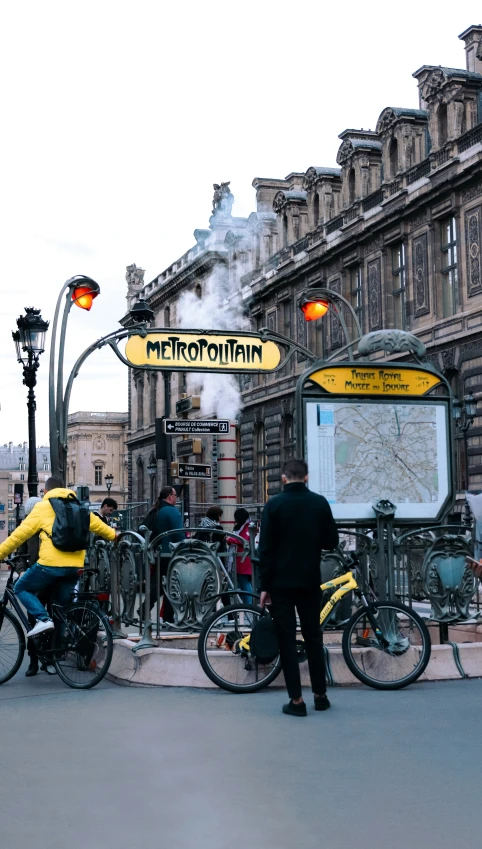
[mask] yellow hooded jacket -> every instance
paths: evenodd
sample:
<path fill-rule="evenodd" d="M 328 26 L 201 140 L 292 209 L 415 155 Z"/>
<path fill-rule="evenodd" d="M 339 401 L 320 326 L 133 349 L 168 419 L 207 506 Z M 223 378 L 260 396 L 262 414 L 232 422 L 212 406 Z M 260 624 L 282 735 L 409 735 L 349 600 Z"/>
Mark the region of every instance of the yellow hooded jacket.
<path fill-rule="evenodd" d="M 66 498 L 71 491 L 64 488 L 57 488 L 47 492 L 41 501 L 36 504 L 30 513 L 0 547 L 0 561 L 5 558 L 34 535 L 40 532 L 40 547 L 38 561 L 40 565 L 51 567 L 71 567 L 79 569 L 84 566 L 85 551 L 81 550 L 74 552 L 63 552 L 54 547 L 50 538 L 47 534 L 51 535 L 55 516 L 54 508 L 49 503 L 49 498 Z M 91 512 L 90 517 L 90 530 L 97 535 L 109 541 L 113 541 L 116 535 L 115 531 Z"/>

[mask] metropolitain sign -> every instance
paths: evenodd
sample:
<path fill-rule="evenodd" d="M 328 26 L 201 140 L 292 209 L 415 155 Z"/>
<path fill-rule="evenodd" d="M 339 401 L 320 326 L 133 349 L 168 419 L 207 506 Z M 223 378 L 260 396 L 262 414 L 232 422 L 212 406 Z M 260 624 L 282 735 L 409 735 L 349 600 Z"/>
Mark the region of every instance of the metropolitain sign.
<path fill-rule="evenodd" d="M 273 341 L 265 341 L 257 334 L 180 332 L 163 330 L 150 332 L 145 335 L 132 335 L 126 343 L 125 354 L 127 360 L 134 367 L 147 367 L 164 369 L 198 371 L 261 372 L 274 370 L 280 364 L 281 354 L 279 347 Z"/>

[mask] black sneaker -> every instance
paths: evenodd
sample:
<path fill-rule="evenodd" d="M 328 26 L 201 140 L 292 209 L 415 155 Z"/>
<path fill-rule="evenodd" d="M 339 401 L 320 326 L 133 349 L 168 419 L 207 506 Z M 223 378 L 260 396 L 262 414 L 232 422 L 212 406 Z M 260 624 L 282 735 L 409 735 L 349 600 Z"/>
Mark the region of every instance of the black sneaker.
<path fill-rule="evenodd" d="M 31 659 L 30 662 L 29 666 L 25 673 L 26 677 L 32 677 L 38 674 L 38 662 L 35 658 L 35 660 Z"/>
<path fill-rule="evenodd" d="M 299 704 L 294 704 L 291 699 L 290 702 L 284 705 L 282 709 L 284 713 L 289 715 L 303 717 L 307 716 L 307 711 L 306 704 L 303 702 Z"/>
<path fill-rule="evenodd" d="M 314 697 L 314 706 L 316 711 L 323 711 L 329 709 L 331 705 L 329 700 L 326 694 Z"/>

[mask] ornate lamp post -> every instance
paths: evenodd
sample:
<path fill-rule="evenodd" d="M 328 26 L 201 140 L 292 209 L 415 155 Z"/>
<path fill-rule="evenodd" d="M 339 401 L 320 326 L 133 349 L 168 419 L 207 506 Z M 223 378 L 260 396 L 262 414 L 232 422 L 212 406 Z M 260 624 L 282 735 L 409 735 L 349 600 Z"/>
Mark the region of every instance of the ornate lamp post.
<path fill-rule="evenodd" d="M 34 389 L 36 385 L 36 374 L 39 364 L 39 356 L 45 349 L 45 338 L 49 323 L 41 318 L 40 310 L 32 308 L 25 308 L 26 315 L 17 318 L 17 326 L 18 330 L 12 333 L 16 348 L 18 362 L 23 365 L 23 382 L 28 388 L 28 399 L 27 403 L 28 411 L 29 460 L 28 479 L 28 487 L 29 497 L 38 495 L 38 481 L 36 447 L 36 426 L 35 417 L 36 405 Z"/>
<path fill-rule="evenodd" d="M 108 494 L 109 496 L 111 490 L 114 478 L 113 474 L 110 473 L 104 476 L 106 477 L 104 478 Z"/>
<path fill-rule="evenodd" d="M 150 487 L 151 505 L 154 501 L 154 489 L 153 491 L 154 484 L 154 480 L 157 475 L 157 462 L 153 455 L 149 459 L 149 463 L 147 467 L 147 471 L 150 479 Z"/>
<path fill-rule="evenodd" d="M 54 315 L 50 353 L 49 386 L 49 421 L 51 462 L 52 474 L 65 479 L 66 472 L 67 442 L 67 428 L 64 415 L 63 380 L 63 370 L 66 330 L 69 313 L 73 304 L 85 310 L 90 312 L 94 298 L 100 294 L 100 288 L 96 281 L 84 275 L 76 275 L 65 282 L 59 294 Z M 65 292 L 66 296 L 57 350 L 57 329 L 62 301 Z"/>
<path fill-rule="evenodd" d="M 353 328 L 357 334 L 357 340 L 361 337 L 362 333 L 359 321 L 354 309 L 347 299 L 340 294 L 329 289 L 316 287 L 316 288 L 306 290 L 301 294 L 299 302 L 299 307 L 303 313 L 306 321 L 312 321 L 323 317 L 329 310 L 333 313 L 340 323 L 344 334 L 346 343 L 344 347 L 336 353 L 339 353 L 347 348 L 349 357 L 353 360 L 353 343 L 356 339 L 351 339 L 342 311 L 336 304 L 338 301 L 346 307 L 352 316 Z"/>
<path fill-rule="evenodd" d="M 468 463 L 468 439 L 467 434 L 475 419 L 477 410 L 477 401 L 471 392 L 464 396 L 463 403 L 459 399 L 454 399 L 453 404 L 453 416 L 458 431 L 463 435 L 464 447 L 464 489 L 468 489 L 469 484 Z"/>

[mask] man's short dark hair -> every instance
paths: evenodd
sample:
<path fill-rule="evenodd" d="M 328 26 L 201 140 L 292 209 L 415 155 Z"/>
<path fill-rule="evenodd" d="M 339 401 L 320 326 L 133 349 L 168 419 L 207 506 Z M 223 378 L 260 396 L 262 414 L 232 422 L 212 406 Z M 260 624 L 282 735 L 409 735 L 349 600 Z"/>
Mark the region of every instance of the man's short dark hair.
<path fill-rule="evenodd" d="M 54 489 L 59 488 L 64 488 L 64 484 L 61 478 L 56 476 L 52 476 L 48 479 L 47 479 L 44 485 L 44 493 Z"/>
<path fill-rule="evenodd" d="M 282 473 L 288 480 L 299 481 L 303 481 L 308 474 L 308 466 L 305 460 L 293 458 L 288 460 L 283 464 Z"/>
<path fill-rule="evenodd" d="M 174 487 L 172 486 L 165 486 L 160 490 L 159 497 L 159 501 L 165 500 L 175 492 Z"/>
<path fill-rule="evenodd" d="M 117 510 L 118 506 L 117 502 L 114 498 L 110 497 L 106 497 L 103 501 L 101 505 L 101 509 L 105 506 L 107 507 L 111 507 L 115 510 Z"/>
<path fill-rule="evenodd" d="M 211 519 L 218 522 L 223 514 L 223 510 L 219 505 L 214 505 L 208 509 L 206 514 L 207 518 Z"/>

